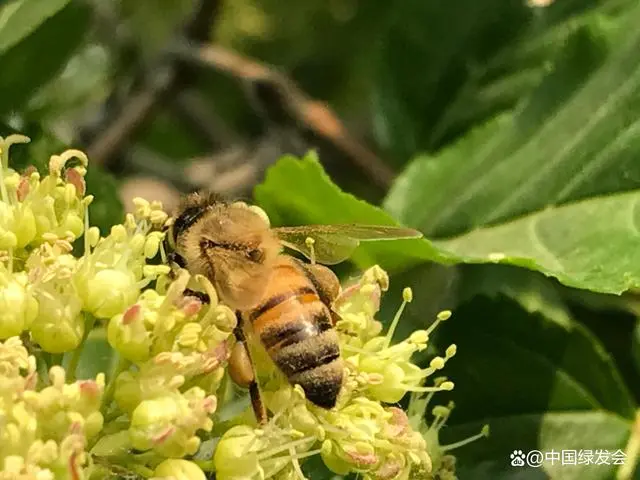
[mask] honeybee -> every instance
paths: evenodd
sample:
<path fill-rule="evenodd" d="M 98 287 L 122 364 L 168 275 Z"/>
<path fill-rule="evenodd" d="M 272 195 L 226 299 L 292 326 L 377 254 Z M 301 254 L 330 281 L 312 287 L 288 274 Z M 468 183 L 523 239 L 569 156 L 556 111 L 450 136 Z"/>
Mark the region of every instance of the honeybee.
<path fill-rule="evenodd" d="M 329 409 L 335 406 L 343 381 L 343 370 L 337 332 L 333 327 L 338 316 L 330 309 L 340 290 L 340 284 L 334 273 L 324 265 L 338 264 L 348 258 L 361 241 L 421 237 L 421 233 L 412 229 L 387 226 L 353 225 L 314 225 L 271 228 L 266 219 L 252 209 L 227 202 L 215 195 L 194 193 L 185 197 L 167 228 L 167 240 L 173 261 L 193 274 L 203 275 L 212 282 L 222 302 L 235 309 L 240 322 L 235 331 L 236 341 L 229 359 L 229 374 L 234 382 L 249 389 L 253 408 L 259 423 L 265 423 L 267 417 L 256 380 L 256 372 L 246 343 L 248 339 L 257 338 L 275 364 L 291 383 L 300 385 L 309 401 L 318 406 Z M 283 252 L 283 246 L 299 252 L 312 262 L 307 263 Z"/>

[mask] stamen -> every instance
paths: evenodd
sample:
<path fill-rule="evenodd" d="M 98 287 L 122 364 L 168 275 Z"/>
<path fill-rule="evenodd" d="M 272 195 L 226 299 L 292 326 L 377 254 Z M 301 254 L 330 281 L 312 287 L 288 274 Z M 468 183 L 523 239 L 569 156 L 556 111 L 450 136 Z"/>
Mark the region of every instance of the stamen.
<path fill-rule="evenodd" d="M 292 457 L 296 460 L 299 460 L 313 456 L 321 453 L 321 449 L 315 449 L 317 450 L 313 450 L 300 454 L 298 454 Z"/>
<path fill-rule="evenodd" d="M 455 406 L 453 402 L 449 402 L 449 403 L 446 407 L 441 405 L 434 407 L 433 412 L 432 412 L 435 418 L 430 428 L 432 430 L 438 430 L 444 426 L 452 411 Z"/>
<path fill-rule="evenodd" d="M 200 284 L 204 289 L 209 298 L 209 306 L 213 307 L 217 306 L 218 302 L 218 296 L 217 292 L 211 282 L 207 277 L 200 274 L 196 274 L 194 278 L 196 282 Z"/>
<path fill-rule="evenodd" d="M 91 250 L 90 241 L 89 231 L 90 227 L 89 218 L 89 211 L 88 206 L 85 206 L 84 225 L 84 251 L 85 255 L 89 255 Z"/>
<path fill-rule="evenodd" d="M 385 339 L 384 348 L 388 348 L 391 343 L 392 339 L 401 316 L 407 304 L 412 301 L 412 290 L 408 287 L 403 290 L 403 301 L 396 314 L 390 326 Z"/>
<path fill-rule="evenodd" d="M 261 453 L 257 456 L 258 460 L 261 461 L 269 458 L 282 451 L 288 450 L 295 447 L 309 443 L 309 441 L 315 442 L 317 439 L 314 437 L 306 437 L 299 440 L 289 442 L 286 444 L 274 447 Z"/>
<path fill-rule="evenodd" d="M 489 436 L 489 425 L 484 425 L 480 433 L 454 443 L 446 445 L 441 445 L 440 448 L 442 452 L 447 452 L 465 445 L 482 438 Z"/>
<path fill-rule="evenodd" d="M 448 391 L 453 390 L 454 386 L 453 382 L 448 381 L 439 386 L 435 386 L 427 387 L 426 386 L 420 387 L 399 383 L 398 386 L 408 391 L 417 392 L 431 392 Z"/>
<path fill-rule="evenodd" d="M 295 455 L 296 455 L 296 453 L 295 449 L 291 447 L 289 450 L 294 470 L 297 476 L 302 480 L 306 480 L 306 478 L 303 473 L 300 467 L 298 460 Z"/>
<path fill-rule="evenodd" d="M 2 164 L 0 167 L 0 190 L 3 202 L 9 204 L 8 192 L 4 180 L 4 173 L 6 166 L 5 168 L 5 163 L 9 164 L 8 163 L 8 148 L 5 147 L 0 150 L 0 154 L 2 159 Z"/>

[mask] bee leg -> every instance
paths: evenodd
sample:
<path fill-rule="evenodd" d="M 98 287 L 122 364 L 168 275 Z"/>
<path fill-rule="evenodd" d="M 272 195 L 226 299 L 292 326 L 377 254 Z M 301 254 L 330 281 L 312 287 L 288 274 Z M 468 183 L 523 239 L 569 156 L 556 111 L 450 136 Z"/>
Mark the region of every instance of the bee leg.
<path fill-rule="evenodd" d="M 183 296 L 188 296 L 197 298 L 202 304 L 210 304 L 210 300 L 209 295 L 203 292 L 197 291 L 187 288 L 183 291 Z"/>
<path fill-rule="evenodd" d="M 231 353 L 229 360 L 228 372 L 232 380 L 241 387 L 248 388 L 252 405 L 258 424 L 263 425 L 267 422 L 267 414 L 266 409 L 263 403 L 256 377 L 255 370 L 247 344 L 242 324 L 239 324 L 234 331 L 236 342 Z"/>
<path fill-rule="evenodd" d="M 184 258 L 176 252 L 172 252 L 167 255 L 167 259 L 170 266 L 175 267 L 186 268 L 186 262 Z"/>
<path fill-rule="evenodd" d="M 186 268 L 186 261 L 182 256 L 175 252 L 172 252 L 167 255 L 167 263 L 170 268 L 169 277 L 171 280 L 175 280 L 177 277 L 177 272 L 181 267 L 182 269 Z"/>

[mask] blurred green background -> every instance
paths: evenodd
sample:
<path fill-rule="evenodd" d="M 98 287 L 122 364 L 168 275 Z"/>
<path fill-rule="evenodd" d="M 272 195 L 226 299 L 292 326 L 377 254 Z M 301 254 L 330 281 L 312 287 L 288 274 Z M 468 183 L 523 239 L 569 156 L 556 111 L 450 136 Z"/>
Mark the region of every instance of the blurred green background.
<path fill-rule="evenodd" d="M 636 293 L 640 284 L 640 105 L 640 6 L 633 0 L 407 0 L 396 2 L 341 0 L 285 2 L 181 0 L 14 0 L 0 3 L 0 136 L 19 131 L 33 140 L 12 153 L 16 167 L 45 163 L 50 155 L 70 146 L 90 153 L 89 191 L 96 196 L 90 218 L 104 231 L 121 219 L 133 196 L 160 200 L 171 210 L 182 193 L 202 188 L 261 204 L 275 223 L 399 222 L 421 230 L 430 241 L 366 250 L 338 271 L 345 276 L 376 261 L 393 273 L 380 318 L 389 320 L 400 301 L 402 287 L 412 286 L 415 298 L 399 326 L 398 337 L 428 325 L 440 309 L 451 308 L 455 315 L 432 338 L 439 351 L 456 342 L 459 353 L 444 372 L 457 384 L 449 396 L 457 405 L 440 440 L 451 443 L 490 424 L 491 436 L 455 451 L 459 479 L 632 479 L 640 427 L 635 417 L 640 396 L 640 304 Z M 573 465 L 545 462 L 541 468 L 510 466 L 512 450 L 627 452 L 626 469 L 608 462 Z M 332 477 L 317 461 L 304 466 L 313 480 Z M 312 159 L 297 160 L 315 149 L 322 169 Z M 348 192 L 380 208 L 358 203 Z M 277 163 L 287 153 L 297 158 Z"/>

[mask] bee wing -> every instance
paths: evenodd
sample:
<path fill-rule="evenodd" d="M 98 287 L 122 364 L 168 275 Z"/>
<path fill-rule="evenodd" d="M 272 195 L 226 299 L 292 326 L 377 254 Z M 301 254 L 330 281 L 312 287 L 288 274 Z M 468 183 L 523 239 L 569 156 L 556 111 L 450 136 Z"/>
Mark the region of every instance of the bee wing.
<path fill-rule="evenodd" d="M 313 250 L 316 262 L 327 265 L 334 265 L 347 259 L 359 245 L 361 241 L 372 241 L 405 239 L 422 237 L 422 233 L 416 230 L 402 227 L 367 225 L 348 224 L 343 225 L 310 225 L 290 227 L 279 227 L 272 229 L 284 246 L 298 252 L 311 260 L 311 250 L 306 243 L 307 238 L 314 239 Z"/>

